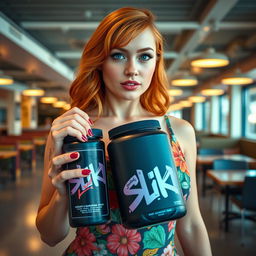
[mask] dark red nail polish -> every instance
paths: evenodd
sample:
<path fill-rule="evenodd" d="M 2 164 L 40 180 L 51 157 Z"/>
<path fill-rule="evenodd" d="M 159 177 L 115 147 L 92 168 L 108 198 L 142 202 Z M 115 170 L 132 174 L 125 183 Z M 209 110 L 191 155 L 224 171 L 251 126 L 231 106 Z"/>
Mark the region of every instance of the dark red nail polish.
<path fill-rule="evenodd" d="M 77 158 L 79 154 L 76 152 L 74 152 L 70 154 L 70 158 L 72 159 L 76 159 Z"/>
<path fill-rule="evenodd" d="M 91 172 L 91 170 L 89 169 L 83 169 L 82 171 L 82 175 L 89 175 Z"/>
<path fill-rule="evenodd" d="M 93 133 L 91 129 L 88 130 L 88 135 L 91 136 L 93 136 Z"/>
<path fill-rule="evenodd" d="M 84 135 L 82 135 L 82 140 L 84 141 L 88 141 L 87 137 Z"/>
<path fill-rule="evenodd" d="M 88 121 L 91 125 L 95 124 L 93 122 L 89 117 Z"/>

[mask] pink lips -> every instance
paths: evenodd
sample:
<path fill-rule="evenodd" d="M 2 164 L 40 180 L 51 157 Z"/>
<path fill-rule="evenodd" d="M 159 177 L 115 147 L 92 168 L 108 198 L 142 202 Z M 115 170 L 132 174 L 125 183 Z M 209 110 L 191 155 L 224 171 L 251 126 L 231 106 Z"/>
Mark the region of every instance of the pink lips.
<path fill-rule="evenodd" d="M 127 81 L 121 83 L 121 84 L 123 87 L 124 88 L 127 90 L 133 90 L 138 89 L 136 88 L 142 84 L 136 81 L 129 80 Z"/>

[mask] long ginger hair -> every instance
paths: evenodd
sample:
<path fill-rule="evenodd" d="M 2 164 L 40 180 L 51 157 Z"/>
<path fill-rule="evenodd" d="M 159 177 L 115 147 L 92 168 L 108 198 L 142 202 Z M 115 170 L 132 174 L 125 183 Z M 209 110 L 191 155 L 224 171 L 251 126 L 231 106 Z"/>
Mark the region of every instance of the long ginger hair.
<path fill-rule="evenodd" d="M 125 7 L 117 10 L 111 13 L 104 18 L 87 43 L 84 48 L 76 78 L 72 83 L 70 89 L 70 94 L 72 101 L 71 105 L 78 107 L 85 111 L 98 109 L 98 118 L 103 112 L 103 107 L 105 99 L 105 87 L 102 76 L 101 66 L 110 53 L 113 48 L 120 48 L 126 45 L 143 31 L 147 28 L 151 29 L 155 37 L 157 58 L 155 70 L 149 88 L 141 95 L 140 100 L 143 107 L 148 111 L 157 115 L 161 115 L 165 114 L 169 106 L 169 97 L 167 92 L 168 82 L 164 67 L 163 52 L 163 40 L 161 35 L 154 24 L 155 19 L 152 13 L 148 10 L 129 7 Z"/>

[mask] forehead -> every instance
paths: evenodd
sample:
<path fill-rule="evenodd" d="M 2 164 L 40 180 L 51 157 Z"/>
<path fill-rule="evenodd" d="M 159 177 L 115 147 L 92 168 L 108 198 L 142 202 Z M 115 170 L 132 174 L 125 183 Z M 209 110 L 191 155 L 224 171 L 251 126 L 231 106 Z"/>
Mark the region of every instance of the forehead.
<path fill-rule="evenodd" d="M 136 37 L 130 41 L 127 45 L 123 46 L 122 48 L 129 50 L 147 48 L 149 47 L 152 48 L 155 52 L 156 48 L 156 41 L 153 33 L 150 28 L 148 28 L 143 31 Z"/>

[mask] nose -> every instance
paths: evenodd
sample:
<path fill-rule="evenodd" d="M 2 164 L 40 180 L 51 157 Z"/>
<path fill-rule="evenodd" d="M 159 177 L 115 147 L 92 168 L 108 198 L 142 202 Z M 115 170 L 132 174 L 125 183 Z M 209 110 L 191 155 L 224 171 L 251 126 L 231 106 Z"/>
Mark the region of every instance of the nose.
<path fill-rule="evenodd" d="M 139 73 L 138 69 L 134 60 L 129 60 L 131 61 L 128 61 L 124 72 L 126 76 L 132 76 L 130 77 L 137 76 Z"/>

